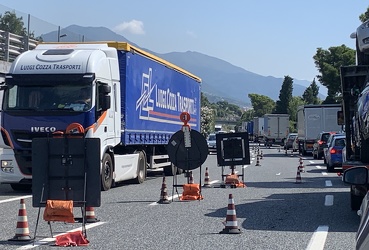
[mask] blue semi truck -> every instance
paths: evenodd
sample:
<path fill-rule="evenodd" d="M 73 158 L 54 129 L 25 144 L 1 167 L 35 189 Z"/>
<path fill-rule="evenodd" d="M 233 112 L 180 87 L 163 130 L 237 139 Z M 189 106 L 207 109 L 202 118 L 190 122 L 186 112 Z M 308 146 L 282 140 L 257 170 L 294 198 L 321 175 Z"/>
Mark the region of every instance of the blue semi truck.
<path fill-rule="evenodd" d="M 100 152 L 101 166 L 101 190 L 108 190 L 117 182 L 133 179 L 139 184 L 145 180 L 148 169 L 164 168 L 166 175 L 174 175 L 180 171 L 169 161 L 166 146 L 172 134 L 181 129 L 182 123 L 179 116 L 182 112 L 188 112 L 191 117 L 189 124 L 192 129 L 200 130 L 200 91 L 201 79 L 187 71 L 143 50 L 129 44 L 120 42 L 97 42 L 95 43 L 41 43 L 33 50 L 25 52 L 14 61 L 4 83 L 1 87 L 4 91 L 1 125 L 0 158 L 1 165 L 0 182 L 10 184 L 14 190 L 22 190 L 30 188 L 32 183 L 32 142 L 33 138 L 48 137 L 58 131 L 68 133 L 77 127 L 81 128 L 86 138 L 99 138 L 101 146 Z"/>

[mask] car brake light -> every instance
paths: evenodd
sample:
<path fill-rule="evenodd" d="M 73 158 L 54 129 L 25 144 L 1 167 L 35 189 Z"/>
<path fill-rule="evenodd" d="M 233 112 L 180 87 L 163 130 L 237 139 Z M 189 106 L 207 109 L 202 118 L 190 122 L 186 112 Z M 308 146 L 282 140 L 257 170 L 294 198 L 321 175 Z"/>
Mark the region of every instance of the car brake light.
<path fill-rule="evenodd" d="M 319 145 L 322 145 L 324 142 L 320 140 L 318 142 Z"/>
<path fill-rule="evenodd" d="M 330 151 L 331 154 L 336 154 L 337 153 L 336 149 L 332 148 Z"/>

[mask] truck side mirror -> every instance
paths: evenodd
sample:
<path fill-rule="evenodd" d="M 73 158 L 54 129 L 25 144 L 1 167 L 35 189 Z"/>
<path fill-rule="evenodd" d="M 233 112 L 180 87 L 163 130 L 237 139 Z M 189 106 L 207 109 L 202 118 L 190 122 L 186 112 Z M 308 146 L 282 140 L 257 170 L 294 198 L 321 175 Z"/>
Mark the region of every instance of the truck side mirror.
<path fill-rule="evenodd" d="M 99 87 L 99 93 L 104 94 L 109 94 L 111 91 L 111 87 L 109 85 L 105 84 L 100 84 Z"/>
<path fill-rule="evenodd" d="M 98 86 L 99 100 L 100 106 L 102 111 L 108 110 L 111 106 L 111 98 L 109 95 L 110 92 L 111 94 L 111 86 L 110 86 L 106 83 L 105 83 L 98 81 Z"/>
<path fill-rule="evenodd" d="M 368 169 L 365 167 L 353 167 L 348 169 L 344 172 L 343 179 L 344 183 L 350 184 L 353 185 L 366 185 L 368 182 Z"/>
<path fill-rule="evenodd" d="M 105 94 L 102 98 L 101 104 L 101 108 L 103 111 L 108 110 L 111 106 L 111 100 L 110 96 L 106 95 Z"/>

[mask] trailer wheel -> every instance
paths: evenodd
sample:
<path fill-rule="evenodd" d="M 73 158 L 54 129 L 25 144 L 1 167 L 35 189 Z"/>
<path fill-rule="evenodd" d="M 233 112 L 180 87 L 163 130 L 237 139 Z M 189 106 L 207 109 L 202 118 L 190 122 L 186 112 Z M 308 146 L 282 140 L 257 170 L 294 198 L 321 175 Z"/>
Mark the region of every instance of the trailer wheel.
<path fill-rule="evenodd" d="M 146 157 L 145 152 L 141 151 L 138 151 L 139 155 L 138 159 L 138 163 L 137 176 L 135 180 L 133 181 L 138 184 L 139 184 L 143 183 L 146 179 L 147 170 L 146 165 Z"/>
<path fill-rule="evenodd" d="M 110 155 L 106 153 L 103 158 L 102 164 L 101 175 L 101 189 L 102 191 L 106 191 L 110 189 L 113 183 L 113 163 Z"/>

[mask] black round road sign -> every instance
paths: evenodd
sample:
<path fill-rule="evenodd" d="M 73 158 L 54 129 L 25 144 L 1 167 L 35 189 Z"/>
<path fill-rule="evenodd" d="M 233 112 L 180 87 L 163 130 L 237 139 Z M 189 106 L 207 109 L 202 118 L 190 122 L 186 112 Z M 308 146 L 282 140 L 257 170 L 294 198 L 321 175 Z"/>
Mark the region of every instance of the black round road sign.
<path fill-rule="evenodd" d="M 169 158 L 174 165 L 181 169 L 186 170 L 191 170 L 195 169 L 199 167 L 204 163 L 207 158 L 208 154 L 208 149 L 207 142 L 203 135 L 198 132 L 199 131 L 194 130 L 190 130 L 191 142 L 191 147 L 185 147 L 184 138 L 184 131 L 180 130 L 173 134 L 168 143 L 167 148 Z"/>

